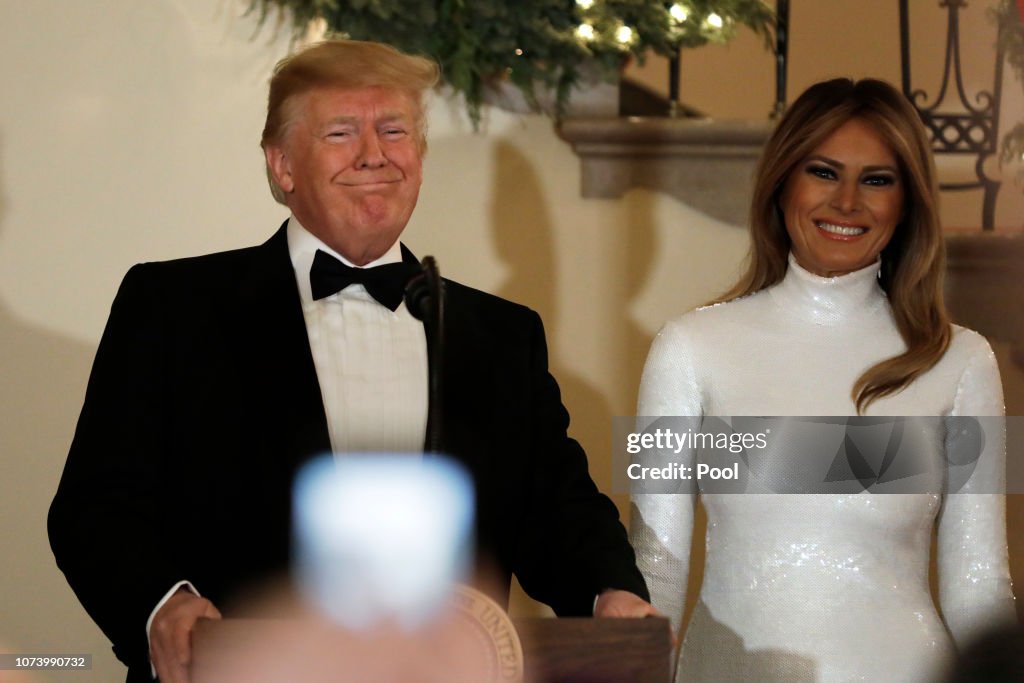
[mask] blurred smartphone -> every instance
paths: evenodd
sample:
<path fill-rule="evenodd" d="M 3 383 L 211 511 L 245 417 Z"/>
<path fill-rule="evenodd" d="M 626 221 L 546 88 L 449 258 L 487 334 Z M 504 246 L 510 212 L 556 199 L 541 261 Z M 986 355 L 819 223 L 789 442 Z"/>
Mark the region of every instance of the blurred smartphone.
<path fill-rule="evenodd" d="M 449 606 L 454 584 L 466 581 L 471 570 L 474 496 L 471 478 L 458 463 L 433 455 L 372 453 L 320 457 L 303 467 L 295 480 L 293 517 L 294 575 L 300 592 L 315 608 L 350 629 L 367 629 L 386 622 L 413 629 L 426 623 Z"/>

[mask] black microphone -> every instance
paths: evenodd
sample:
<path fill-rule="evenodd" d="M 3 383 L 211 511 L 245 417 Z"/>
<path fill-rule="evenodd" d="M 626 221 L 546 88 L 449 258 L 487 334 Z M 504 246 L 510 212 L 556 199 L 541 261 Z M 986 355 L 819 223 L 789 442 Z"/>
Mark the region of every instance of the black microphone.
<path fill-rule="evenodd" d="M 435 259 L 431 256 L 425 256 L 420 265 L 420 271 L 413 276 L 406 285 L 404 297 L 406 306 L 412 315 L 424 323 L 427 341 L 428 363 L 428 410 L 426 451 L 436 453 L 442 453 L 442 364 L 444 344 L 444 285 Z"/>

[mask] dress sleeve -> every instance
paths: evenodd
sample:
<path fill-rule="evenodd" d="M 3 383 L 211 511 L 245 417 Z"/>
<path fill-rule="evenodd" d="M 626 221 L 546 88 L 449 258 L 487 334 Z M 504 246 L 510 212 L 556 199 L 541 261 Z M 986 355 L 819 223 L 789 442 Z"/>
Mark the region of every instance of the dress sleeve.
<path fill-rule="evenodd" d="M 1006 443 L 1003 394 L 996 360 L 987 342 L 980 336 L 970 333 L 976 346 L 959 380 L 946 440 L 948 490 L 945 496 L 938 523 L 938 555 L 940 602 L 944 618 L 960 650 L 973 638 L 990 629 L 1013 622 L 1015 615 L 1008 558 L 1005 511 L 1005 473 Z M 965 446 L 957 441 L 968 434 L 972 425 L 984 438 L 977 458 L 964 459 Z"/>
<path fill-rule="evenodd" d="M 631 514 L 630 537 L 637 556 L 637 563 L 648 585 L 653 606 L 670 619 L 674 633 L 680 632 L 685 604 L 696 499 L 696 492 L 684 483 L 672 482 L 659 484 L 646 481 L 631 496 Z M 664 326 L 653 342 L 642 376 L 638 404 L 637 431 L 651 430 L 658 424 L 673 424 L 677 421 L 699 421 L 703 411 L 697 374 L 683 321 L 673 321 Z M 685 449 L 679 453 L 671 452 L 670 461 L 689 467 L 693 466 L 694 454 L 692 450 Z M 658 452 L 647 449 L 644 457 L 660 460 Z"/>

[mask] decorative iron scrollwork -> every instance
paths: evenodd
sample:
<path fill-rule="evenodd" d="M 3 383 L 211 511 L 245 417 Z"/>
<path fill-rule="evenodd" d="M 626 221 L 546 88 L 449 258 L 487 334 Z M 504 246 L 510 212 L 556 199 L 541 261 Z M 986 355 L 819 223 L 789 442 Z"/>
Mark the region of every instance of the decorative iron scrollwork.
<path fill-rule="evenodd" d="M 983 189 L 982 226 L 983 230 L 992 230 L 994 226 L 995 201 L 1001 182 L 988 176 L 985 170 L 986 162 L 998 153 L 998 133 L 1003 57 L 1002 48 L 997 48 L 993 89 L 980 91 L 971 99 L 964 88 L 960 47 L 959 11 L 967 7 L 966 0 L 940 0 L 938 6 L 948 12 L 946 43 L 942 79 L 938 94 L 932 104 L 927 104 L 928 96 L 924 90 L 911 88 L 909 45 L 909 14 L 907 0 L 899 0 L 903 92 L 918 111 L 929 133 L 934 154 L 976 155 L 975 171 L 978 180 L 962 182 L 940 182 L 940 189 L 947 190 Z M 951 109 L 946 102 L 952 82 L 958 101 L 953 100 Z"/>

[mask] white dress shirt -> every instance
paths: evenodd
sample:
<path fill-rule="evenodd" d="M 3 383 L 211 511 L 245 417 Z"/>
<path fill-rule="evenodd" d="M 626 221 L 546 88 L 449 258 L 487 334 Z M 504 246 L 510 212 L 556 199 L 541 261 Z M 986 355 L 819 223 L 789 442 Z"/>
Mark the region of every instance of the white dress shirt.
<path fill-rule="evenodd" d="M 288 247 L 294 268 L 310 345 L 325 409 L 332 448 L 335 453 L 375 451 L 421 452 L 424 444 L 428 409 L 428 366 L 426 340 L 422 323 L 414 318 L 403 303 L 393 312 L 373 299 L 361 284 L 354 284 L 335 294 L 317 301 L 312 298 L 309 273 L 316 250 L 322 250 L 350 266 L 354 265 L 306 230 L 294 217 L 290 217 L 287 228 Z M 367 268 L 401 261 L 400 245 L 397 241 L 382 257 L 368 264 Z"/>

